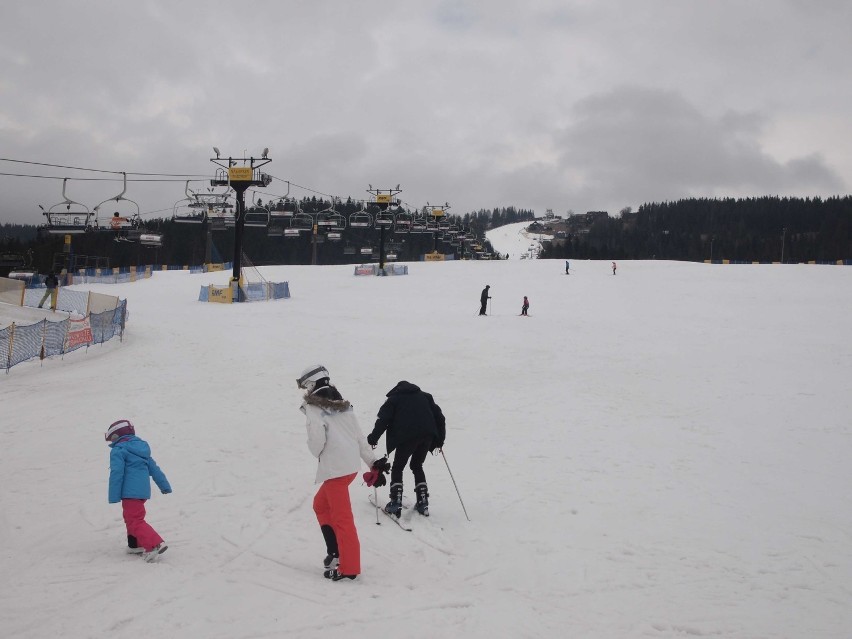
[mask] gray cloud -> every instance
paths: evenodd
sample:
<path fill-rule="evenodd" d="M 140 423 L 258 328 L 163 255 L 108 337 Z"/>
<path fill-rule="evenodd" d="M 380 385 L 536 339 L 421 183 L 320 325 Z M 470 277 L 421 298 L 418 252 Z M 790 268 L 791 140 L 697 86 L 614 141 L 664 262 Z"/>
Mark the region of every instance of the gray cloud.
<path fill-rule="evenodd" d="M 454 212 L 512 205 L 536 210 L 618 210 L 624 206 L 688 196 L 829 195 L 847 192 L 852 181 L 852 153 L 845 141 L 851 137 L 852 79 L 848 65 L 852 47 L 845 31 L 852 18 L 850 3 L 813 6 L 795 1 L 775 3 L 771 22 L 761 6 L 724 0 L 715 3 L 529 1 L 495 0 L 487 5 L 459 0 L 427 0 L 417 3 L 254 2 L 249 9 L 223 1 L 114 3 L 35 0 L 4 7 L 4 37 L 0 42 L 0 148 L 2 157 L 117 171 L 212 175 L 212 145 L 233 156 L 271 148 L 271 174 L 324 193 L 363 198 L 366 186 L 403 186 L 403 198 L 413 205 L 449 201 Z M 0 221 L 41 222 L 36 204 L 60 199 L 61 182 L 0 175 Z M 145 211 L 163 211 L 183 196 L 183 181 L 131 184 L 129 190 Z M 73 182 L 68 187 L 92 205 L 118 191 L 114 182 Z M 0 162 L 0 172 L 92 178 L 97 174 Z"/>

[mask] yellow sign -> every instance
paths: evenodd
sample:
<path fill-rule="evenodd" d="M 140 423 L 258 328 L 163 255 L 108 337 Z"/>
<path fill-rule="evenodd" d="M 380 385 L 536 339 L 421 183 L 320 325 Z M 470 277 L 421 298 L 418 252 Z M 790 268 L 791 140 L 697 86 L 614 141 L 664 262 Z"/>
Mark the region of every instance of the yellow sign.
<path fill-rule="evenodd" d="M 429 261 L 444 261 L 446 255 L 435 252 L 430 253 L 426 253 L 424 256 L 424 260 L 428 262 Z"/>
<path fill-rule="evenodd" d="M 232 303 L 233 299 L 232 290 L 231 286 L 223 287 L 218 287 L 210 284 L 208 291 L 208 301 L 216 303 Z"/>
<path fill-rule="evenodd" d="M 392 196 L 389 194 L 377 194 L 376 197 L 376 202 L 380 204 L 390 204 Z"/>
<path fill-rule="evenodd" d="M 444 216 L 445 213 L 443 209 L 433 209 L 431 214 L 435 217 L 439 217 Z"/>
<path fill-rule="evenodd" d="M 252 181 L 252 167 L 229 167 L 229 181 Z"/>

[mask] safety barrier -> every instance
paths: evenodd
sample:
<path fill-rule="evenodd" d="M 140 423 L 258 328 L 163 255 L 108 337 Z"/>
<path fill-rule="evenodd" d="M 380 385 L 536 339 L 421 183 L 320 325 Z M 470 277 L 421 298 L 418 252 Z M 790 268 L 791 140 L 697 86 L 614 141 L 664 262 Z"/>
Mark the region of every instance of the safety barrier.
<path fill-rule="evenodd" d="M 378 275 L 382 276 L 395 275 L 408 275 L 408 265 L 392 264 L 385 265 L 383 269 L 379 268 L 378 264 L 363 264 L 355 267 L 354 272 L 354 276 L 374 276 Z"/>
<path fill-rule="evenodd" d="M 255 302 L 290 298 L 289 282 L 249 282 L 238 288 L 234 282 L 225 286 L 210 285 L 201 287 L 199 295 L 199 301 L 206 302 L 231 303 L 238 299 L 244 302 Z"/>
<path fill-rule="evenodd" d="M 127 300 L 120 300 L 114 308 L 95 313 L 88 313 L 85 317 L 77 319 L 68 318 L 58 322 L 51 322 L 46 319 L 32 325 L 20 326 L 13 323 L 0 331 L 0 364 L 5 366 L 7 375 L 12 366 L 38 357 L 42 360 L 57 355 L 62 356 L 66 353 L 95 344 L 106 342 L 117 335 L 121 339 L 127 319 Z"/>
<path fill-rule="evenodd" d="M 754 265 L 761 264 L 780 264 L 780 261 L 774 262 L 766 262 L 742 260 L 716 259 L 712 260 L 706 259 L 703 263 L 708 264 L 741 265 L 745 265 L 750 264 Z M 852 266 L 852 260 L 837 260 L 823 261 L 811 260 L 804 262 L 786 262 L 790 264 L 829 265 L 848 265 Z"/>

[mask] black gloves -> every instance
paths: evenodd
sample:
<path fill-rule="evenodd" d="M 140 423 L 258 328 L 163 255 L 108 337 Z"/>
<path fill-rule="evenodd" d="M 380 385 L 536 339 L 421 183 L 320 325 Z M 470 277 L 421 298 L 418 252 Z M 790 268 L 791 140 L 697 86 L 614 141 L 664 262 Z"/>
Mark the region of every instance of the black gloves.
<path fill-rule="evenodd" d="M 376 486 L 380 487 L 386 485 L 387 481 L 385 475 L 391 471 L 391 465 L 386 456 L 384 456 L 374 462 L 372 469 L 376 471 L 378 475 L 374 484 Z"/>
<path fill-rule="evenodd" d="M 366 439 L 368 443 L 371 447 L 375 448 L 378 443 L 379 437 L 375 436 L 372 433 L 366 437 Z"/>
<path fill-rule="evenodd" d="M 366 484 L 371 487 L 380 487 L 386 485 L 387 481 L 384 474 L 390 472 L 391 466 L 386 457 L 382 457 L 374 462 L 370 471 L 364 474 L 363 477 Z"/>
<path fill-rule="evenodd" d="M 384 456 L 373 463 L 372 468 L 376 469 L 381 473 L 386 473 L 390 472 L 391 468 L 391 464 L 388 460 L 386 456 Z"/>

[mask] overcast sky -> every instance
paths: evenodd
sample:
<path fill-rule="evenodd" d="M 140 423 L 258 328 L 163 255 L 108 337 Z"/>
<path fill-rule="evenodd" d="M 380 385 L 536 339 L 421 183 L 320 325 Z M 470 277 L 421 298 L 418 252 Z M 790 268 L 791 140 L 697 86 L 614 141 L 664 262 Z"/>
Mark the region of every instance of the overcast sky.
<path fill-rule="evenodd" d="M 271 195 L 285 195 L 288 181 L 324 194 L 364 198 L 366 188 L 402 186 L 401 198 L 413 207 L 449 202 L 452 214 L 505 205 L 559 213 L 606 210 L 615 216 L 623 207 L 686 197 L 847 194 L 852 184 L 852 3 L 845 0 L 752 2 L 708 0 L 579 1 L 575 0 L 403 1 L 91 1 L 32 0 L 4 3 L 0 34 L 0 173 L 97 179 L 115 176 L 6 161 L 10 159 L 121 172 L 211 176 L 212 146 L 234 157 L 270 149 Z M 43 223 L 38 206 L 61 202 L 62 181 L 4 175 L 0 177 L 0 222 Z M 127 193 L 147 218 L 167 215 L 184 190 L 184 182 L 130 182 Z M 122 191 L 117 182 L 69 181 L 68 197 L 92 207 Z M 291 186 L 298 198 L 313 192 Z"/>

